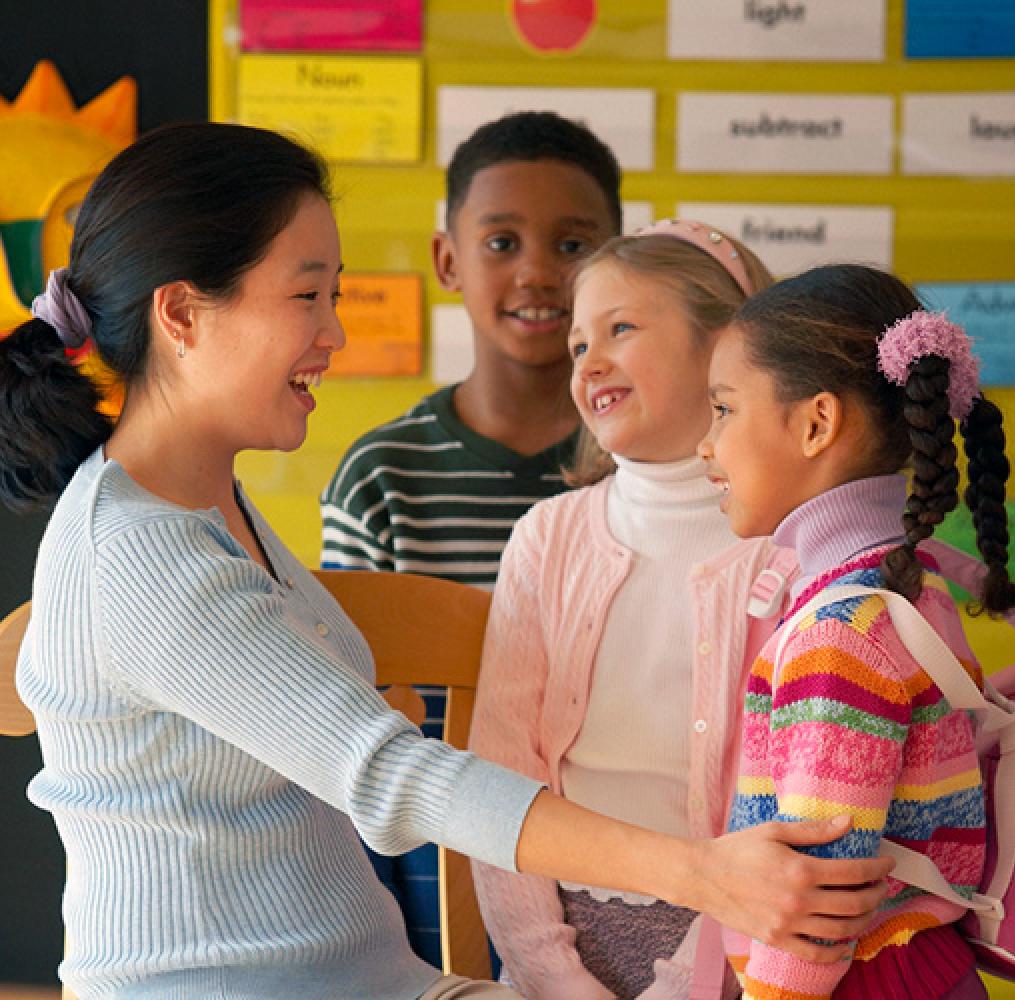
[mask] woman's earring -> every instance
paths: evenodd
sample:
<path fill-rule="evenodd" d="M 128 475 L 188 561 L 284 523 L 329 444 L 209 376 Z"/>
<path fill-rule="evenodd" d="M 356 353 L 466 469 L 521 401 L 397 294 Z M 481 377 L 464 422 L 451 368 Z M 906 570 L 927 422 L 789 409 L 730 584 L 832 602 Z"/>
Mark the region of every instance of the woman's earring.
<path fill-rule="evenodd" d="M 183 359 L 185 355 L 185 341 L 181 333 L 177 337 L 177 358 Z"/>

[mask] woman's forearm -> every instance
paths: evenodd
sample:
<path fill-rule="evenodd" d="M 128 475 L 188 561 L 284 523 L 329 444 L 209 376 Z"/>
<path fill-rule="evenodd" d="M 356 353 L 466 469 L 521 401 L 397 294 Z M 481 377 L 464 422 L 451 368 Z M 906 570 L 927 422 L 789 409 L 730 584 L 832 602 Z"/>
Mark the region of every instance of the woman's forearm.
<path fill-rule="evenodd" d="M 848 829 L 848 820 L 807 823 L 770 823 L 711 840 L 694 841 L 666 836 L 601 816 L 544 790 L 537 795 L 522 827 L 516 854 L 518 870 L 564 880 L 650 895 L 709 914 L 731 928 L 812 961 L 836 961 L 849 947 L 817 945 L 812 939 L 848 941 L 860 933 L 887 890 L 880 882 L 892 867 L 890 859 L 826 860 L 812 858 L 792 848 L 833 841 Z"/>

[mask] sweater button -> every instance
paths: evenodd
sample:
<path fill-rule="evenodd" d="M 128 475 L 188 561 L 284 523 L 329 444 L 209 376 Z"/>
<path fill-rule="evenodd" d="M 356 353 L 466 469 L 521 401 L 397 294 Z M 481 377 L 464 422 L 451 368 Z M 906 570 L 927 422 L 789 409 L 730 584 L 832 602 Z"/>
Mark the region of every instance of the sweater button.
<path fill-rule="evenodd" d="M 694 722 L 694 729 L 696 733 L 701 734 L 705 733 L 707 729 L 707 722 L 703 719 L 699 719 Z"/>
<path fill-rule="evenodd" d="M 703 656 L 706 656 L 710 654 L 712 648 L 710 643 L 707 641 L 702 641 L 697 648 L 698 653 Z"/>
<path fill-rule="evenodd" d="M 319 622 L 316 626 L 316 631 L 319 636 L 324 637 L 328 635 L 330 630 L 328 626 L 323 622 Z"/>

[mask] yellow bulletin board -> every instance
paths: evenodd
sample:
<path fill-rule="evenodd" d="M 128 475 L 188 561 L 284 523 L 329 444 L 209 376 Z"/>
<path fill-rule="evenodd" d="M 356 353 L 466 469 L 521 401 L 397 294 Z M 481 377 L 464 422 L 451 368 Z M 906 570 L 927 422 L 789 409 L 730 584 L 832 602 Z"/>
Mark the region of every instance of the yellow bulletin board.
<path fill-rule="evenodd" d="M 527 5 L 519 0 L 432 0 L 423 5 L 423 40 L 420 52 L 341 53 L 366 65 L 391 63 L 410 76 L 420 73 L 421 96 L 418 151 L 377 158 L 376 162 L 334 162 L 336 208 L 347 266 L 353 272 L 416 274 L 422 276 L 423 373 L 418 377 L 335 378 L 322 385 L 307 444 L 294 455 L 248 455 L 240 462 L 245 484 L 298 556 L 311 565 L 318 561 L 319 527 L 316 499 L 352 438 L 401 412 L 434 387 L 428 377 L 429 311 L 456 300 L 438 287 L 430 272 L 430 241 L 437 203 L 443 196 L 443 172 L 438 160 L 439 96 L 442 87 L 638 88 L 654 94 L 654 129 L 649 170 L 624 170 L 623 199 L 649 203 L 655 217 L 671 216 L 680 202 L 769 203 L 888 207 L 892 216 L 892 268 L 909 283 L 1015 282 L 1015 171 L 1001 176 L 917 176 L 902 172 L 901 136 L 905 95 L 1015 93 L 1015 59 L 909 59 L 905 57 L 905 0 L 886 0 L 883 7 L 884 58 L 871 61 L 693 60 L 667 58 L 667 0 L 548 0 L 592 11 L 595 23 L 576 48 L 554 52 L 539 51 L 520 31 L 513 12 Z M 890 99 L 893 145 L 887 174 L 815 174 L 677 171 L 678 95 L 698 92 L 885 97 Z M 241 100 L 238 0 L 210 0 L 210 105 L 213 119 L 238 120 Z M 985 626 L 976 625 L 977 641 L 989 667 L 1014 659 Z M 1003 408 L 1015 438 L 1015 388 L 1001 387 L 988 392 Z M 336 122 L 325 144 L 331 152 L 343 142 Z M 1015 989 L 994 995 L 1015 998 Z"/>

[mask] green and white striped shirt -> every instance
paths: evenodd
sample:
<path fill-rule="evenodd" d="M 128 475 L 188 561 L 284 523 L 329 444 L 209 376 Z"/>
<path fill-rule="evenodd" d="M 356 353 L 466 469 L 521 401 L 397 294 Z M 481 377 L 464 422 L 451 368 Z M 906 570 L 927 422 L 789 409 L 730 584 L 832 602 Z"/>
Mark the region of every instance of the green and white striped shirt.
<path fill-rule="evenodd" d="M 492 589 L 502 553 L 515 522 L 536 502 L 566 490 L 560 469 L 573 453 L 575 435 L 536 455 L 523 456 L 467 427 L 455 414 L 452 402 L 454 387 L 447 387 L 424 399 L 403 416 L 363 435 L 349 450 L 321 498 L 322 530 L 321 566 L 423 573 Z"/>

